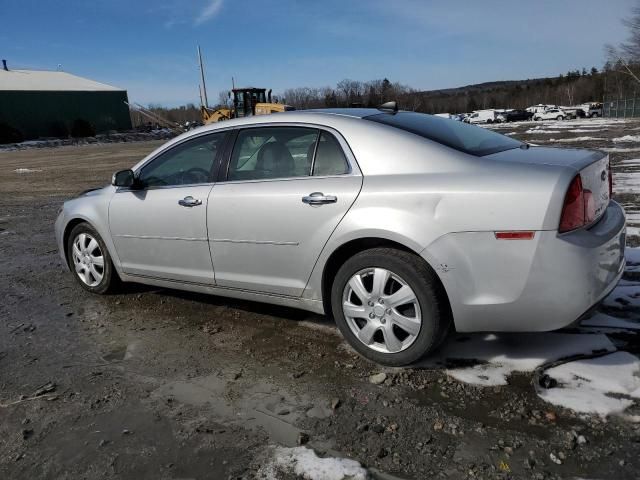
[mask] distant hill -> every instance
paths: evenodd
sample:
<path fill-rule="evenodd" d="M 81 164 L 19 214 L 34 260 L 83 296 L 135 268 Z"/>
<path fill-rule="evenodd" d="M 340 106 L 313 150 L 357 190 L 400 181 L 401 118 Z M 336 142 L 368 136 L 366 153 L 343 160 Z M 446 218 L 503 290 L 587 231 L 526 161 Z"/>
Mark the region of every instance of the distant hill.
<path fill-rule="evenodd" d="M 562 105 L 574 105 L 589 101 L 602 99 L 603 92 L 603 75 L 594 70 L 591 74 L 572 72 L 565 76 L 540 78 L 521 80 L 508 80 L 487 82 L 445 89 L 411 92 L 420 100 L 412 99 L 412 105 L 420 104 L 416 110 L 432 113 L 451 112 L 449 113 L 466 112 L 486 108 L 525 108 L 534 104 L 543 103 Z"/>

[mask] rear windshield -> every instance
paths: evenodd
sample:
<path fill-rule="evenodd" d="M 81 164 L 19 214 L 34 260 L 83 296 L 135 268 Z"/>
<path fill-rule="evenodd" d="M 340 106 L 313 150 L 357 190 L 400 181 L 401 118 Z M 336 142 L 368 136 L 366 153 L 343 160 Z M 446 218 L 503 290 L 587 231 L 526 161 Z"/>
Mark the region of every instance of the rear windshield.
<path fill-rule="evenodd" d="M 471 125 L 462 122 L 429 115 L 412 112 L 400 112 L 395 114 L 383 113 L 365 117 L 365 119 L 391 126 L 407 131 L 457 150 L 476 156 L 481 156 L 520 147 L 522 143 L 511 138 L 484 128 Z"/>

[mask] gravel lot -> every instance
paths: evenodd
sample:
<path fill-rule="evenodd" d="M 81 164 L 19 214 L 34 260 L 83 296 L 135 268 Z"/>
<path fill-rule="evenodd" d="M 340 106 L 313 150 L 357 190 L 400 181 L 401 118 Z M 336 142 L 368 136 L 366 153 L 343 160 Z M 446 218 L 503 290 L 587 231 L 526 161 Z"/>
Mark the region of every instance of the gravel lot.
<path fill-rule="evenodd" d="M 532 335 L 453 335 L 440 356 L 411 369 L 383 369 L 356 356 L 340 338 L 331 320 L 301 311 L 190 293 L 129 285 L 119 294 L 93 297 L 76 285 L 57 254 L 52 225 L 62 201 L 78 192 L 107 182 L 112 172 L 130 166 L 162 142 L 143 142 L 0 151 L 0 338 L 0 478 L 237 479 L 280 479 L 311 478 L 339 479 L 348 472 L 353 478 L 554 479 L 636 479 L 640 477 L 640 408 L 636 405 L 637 357 L 640 347 L 635 327 L 640 325 L 640 268 L 631 260 L 622 286 L 614 292 L 601 309 L 603 324 L 557 333 Z M 578 121 L 497 125 L 495 129 L 533 143 L 609 149 L 616 178 L 616 197 L 630 213 L 629 245 L 640 244 L 640 122 Z M 616 361 L 606 364 L 609 379 L 629 369 L 622 391 L 609 384 L 602 399 L 623 405 L 615 415 L 606 416 L 563 407 L 550 393 L 563 392 L 548 367 L 559 367 L 555 360 L 573 354 L 601 354 L 618 349 Z M 577 405 L 587 405 L 597 394 L 576 390 Z M 329 474 L 314 477 L 321 467 Z M 318 460 L 309 448 L 328 460 Z M 351 458 L 360 465 L 335 458 Z"/>

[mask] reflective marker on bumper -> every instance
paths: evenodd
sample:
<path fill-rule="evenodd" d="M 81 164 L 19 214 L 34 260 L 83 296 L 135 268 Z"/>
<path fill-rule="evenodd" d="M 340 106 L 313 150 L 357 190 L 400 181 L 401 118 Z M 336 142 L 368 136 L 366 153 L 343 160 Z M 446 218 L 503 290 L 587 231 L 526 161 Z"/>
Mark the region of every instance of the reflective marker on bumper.
<path fill-rule="evenodd" d="M 504 231 L 500 232 L 495 232 L 496 239 L 501 240 L 530 240 L 534 238 L 535 232 L 533 231 Z"/>

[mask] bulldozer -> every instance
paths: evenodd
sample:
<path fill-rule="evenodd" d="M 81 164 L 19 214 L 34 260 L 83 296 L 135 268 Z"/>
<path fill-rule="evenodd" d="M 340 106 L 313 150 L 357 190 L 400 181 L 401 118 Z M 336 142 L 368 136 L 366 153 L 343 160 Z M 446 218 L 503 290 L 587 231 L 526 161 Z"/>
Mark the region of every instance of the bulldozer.
<path fill-rule="evenodd" d="M 201 108 L 202 119 L 204 124 L 208 124 L 235 118 L 257 115 L 262 115 L 286 111 L 295 110 L 294 107 L 272 101 L 271 90 L 268 91 L 264 88 L 246 87 L 248 88 L 233 88 L 229 93 L 229 98 L 233 95 L 233 108 L 228 108 L 212 109 L 202 104 Z"/>

